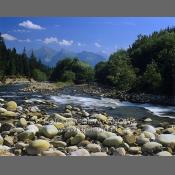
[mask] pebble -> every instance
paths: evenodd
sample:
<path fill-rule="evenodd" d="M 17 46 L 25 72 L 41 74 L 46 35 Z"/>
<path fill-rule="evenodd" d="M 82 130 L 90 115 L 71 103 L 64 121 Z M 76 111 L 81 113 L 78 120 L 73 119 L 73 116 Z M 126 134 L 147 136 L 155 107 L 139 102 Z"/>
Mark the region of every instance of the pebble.
<path fill-rule="evenodd" d="M 90 156 L 89 152 L 85 149 L 81 148 L 83 149 L 79 149 L 75 151 L 71 152 L 71 156 Z"/>
<path fill-rule="evenodd" d="M 156 151 L 160 151 L 162 149 L 162 145 L 160 143 L 154 142 L 149 142 L 145 144 L 144 144 L 142 148 L 142 151 L 145 152 L 152 153 Z"/>
<path fill-rule="evenodd" d="M 161 134 L 157 137 L 157 141 L 162 144 L 165 145 L 175 144 L 175 135 L 173 134 Z"/>
<path fill-rule="evenodd" d="M 120 148 L 115 149 L 113 153 L 113 156 L 125 156 L 126 154 L 126 152 L 124 148 L 122 147 L 118 147 Z"/>
<path fill-rule="evenodd" d="M 106 152 L 96 152 L 94 153 L 89 154 L 92 156 L 108 156 Z"/>
<path fill-rule="evenodd" d="M 62 152 L 58 150 L 49 150 L 47 151 L 42 151 L 41 155 L 42 154 L 44 156 L 66 156 L 65 153 Z"/>
<path fill-rule="evenodd" d="M 150 125 L 144 125 L 143 128 L 144 131 L 147 131 L 152 133 L 156 133 L 156 128 Z"/>
<path fill-rule="evenodd" d="M 101 152 L 101 146 L 97 144 L 88 144 L 86 147 L 86 149 L 90 152 L 94 153 L 97 152 Z"/>
<path fill-rule="evenodd" d="M 14 101 L 10 101 L 6 103 L 6 109 L 9 111 L 16 111 L 17 107 L 17 103 Z"/>
<path fill-rule="evenodd" d="M 71 145 L 77 145 L 78 144 L 85 139 L 85 135 L 82 133 L 81 132 L 77 133 L 72 139 L 71 137 Z"/>
<path fill-rule="evenodd" d="M 170 152 L 166 151 L 162 151 L 156 154 L 158 156 L 172 156 L 172 154 Z"/>
<path fill-rule="evenodd" d="M 43 125 L 42 131 L 41 131 L 45 137 L 51 138 L 57 135 L 58 133 L 58 129 L 53 125 L 45 125 L 44 127 Z"/>
<path fill-rule="evenodd" d="M 121 136 L 112 136 L 110 137 L 105 139 L 103 143 L 105 145 L 110 147 L 114 146 L 112 147 L 117 147 L 121 145 L 123 142 L 123 140 Z"/>

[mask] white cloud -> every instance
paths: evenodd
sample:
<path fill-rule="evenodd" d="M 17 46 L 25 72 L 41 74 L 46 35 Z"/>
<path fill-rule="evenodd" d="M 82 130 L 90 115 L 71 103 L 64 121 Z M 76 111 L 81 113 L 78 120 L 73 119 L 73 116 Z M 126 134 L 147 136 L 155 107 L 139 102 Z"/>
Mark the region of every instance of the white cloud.
<path fill-rule="evenodd" d="M 99 48 L 102 47 L 98 42 L 95 42 L 94 45 Z"/>
<path fill-rule="evenodd" d="M 6 40 L 11 41 L 17 40 L 17 38 L 11 35 L 5 33 L 5 34 L 0 35 Z"/>
<path fill-rule="evenodd" d="M 28 43 L 32 41 L 28 38 L 23 40 L 17 40 L 20 42 L 27 42 Z"/>
<path fill-rule="evenodd" d="M 24 22 L 19 23 L 19 26 L 26 27 L 24 28 L 37 30 L 41 30 L 45 29 L 41 26 L 33 23 L 32 21 L 28 20 L 26 21 L 22 21 Z"/>
<path fill-rule="evenodd" d="M 72 40 L 67 40 L 63 39 L 62 41 L 59 41 L 59 45 L 64 46 L 70 46 L 75 42 Z"/>
<path fill-rule="evenodd" d="M 79 41 L 77 44 L 78 46 L 82 46 L 82 45 Z"/>
<path fill-rule="evenodd" d="M 46 44 L 58 43 L 58 39 L 55 37 L 48 37 L 50 38 L 45 38 L 43 42 Z"/>

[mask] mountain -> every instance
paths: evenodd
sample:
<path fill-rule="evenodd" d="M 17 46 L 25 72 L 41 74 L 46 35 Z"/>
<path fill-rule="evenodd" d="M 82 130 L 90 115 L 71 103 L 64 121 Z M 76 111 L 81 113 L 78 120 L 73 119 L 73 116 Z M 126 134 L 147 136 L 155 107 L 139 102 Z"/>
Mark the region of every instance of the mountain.
<path fill-rule="evenodd" d="M 43 62 L 41 63 L 51 66 L 50 64 L 52 60 L 52 57 L 55 55 L 57 51 L 51 48 L 43 46 L 43 47 L 40 48 L 35 50 L 30 50 L 27 52 L 27 55 L 30 56 L 32 52 L 33 51 L 35 56 Z"/>
<path fill-rule="evenodd" d="M 85 62 L 93 66 L 95 66 L 98 62 L 102 61 L 106 61 L 107 56 L 105 57 L 104 55 L 96 53 L 84 51 L 78 53 L 65 49 L 61 49 L 58 51 L 55 50 L 44 46 L 38 49 L 34 50 L 33 51 L 35 56 L 41 60 L 41 62 L 51 67 L 55 66 L 58 61 L 65 58 L 75 58 L 75 57 L 80 59 L 80 60 Z M 27 55 L 30 55 L 32 52 L 32 50 L 31 50 L 27 52 Z"/>

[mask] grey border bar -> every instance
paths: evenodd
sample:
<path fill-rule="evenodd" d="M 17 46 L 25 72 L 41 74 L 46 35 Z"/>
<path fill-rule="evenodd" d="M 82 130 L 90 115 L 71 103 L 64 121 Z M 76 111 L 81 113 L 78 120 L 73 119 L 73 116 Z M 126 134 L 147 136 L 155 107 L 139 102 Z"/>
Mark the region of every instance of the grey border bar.
<path fill-rule="evenodd" d="M 1 0 L 0 7 L 0 16 L 175 16 L 175 11 L 174 9 L 175 5 L 175 1 L 173 0 L 116 0 Z"/>

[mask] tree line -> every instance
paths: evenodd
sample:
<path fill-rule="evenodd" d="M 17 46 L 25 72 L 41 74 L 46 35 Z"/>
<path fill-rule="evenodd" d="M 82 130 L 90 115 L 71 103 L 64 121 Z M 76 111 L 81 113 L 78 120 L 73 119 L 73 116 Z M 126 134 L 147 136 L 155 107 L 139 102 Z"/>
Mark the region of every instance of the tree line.
<path fill-rule="evenodd" d="M 31 78 L 33 78 L 36 80 L 40 81 L 44 81 L 48 79 L 50 75 L 50 71 L 51 71 L 48 67 L 41 63 L 41 61 L 37 59 L 33 53 L 32 53 L 30 57 L 27 57 L 25 47 L 22 54 L 18 54 L 15 48 L 11 49 L 8 49 L 5 44 L 3 37 L 0 34 L 0 77 L 1 81 L 4 77 L 13 76 L 17 76 L 15 77 L 23 76 Z"/>
<path fill-rule="evenodd" d="M 37 80 L 44 81 L 42 80 L 59 81 L 67 81 L 77 83 L 83 83 L 96 82 L 102 85 L 113 87 L 118 91 L 130 92 L 141 93 L 139 92 L 146 93 L 175 96 L 175 28 L 167 28 L 158 32 L 154 32 L 149 35 L 139 35 L 132 45 L 126 50 L 121 49 L 112 54 L 106 62 L 100 62 L 93 68 L 88 64 L 81 61 L 77 58 L 72 59 L 70 58 L 66 58 L 57 62 L 55 68 L 51 69 L 44 65 L 32 54 L 30 58 L 26 57 L 25 49 L 22 54 L 17 54 L 15 49 L 7 49 L 2 37 L 0 37 L 0 75 L 22 75 L 32 77 Z"/>

